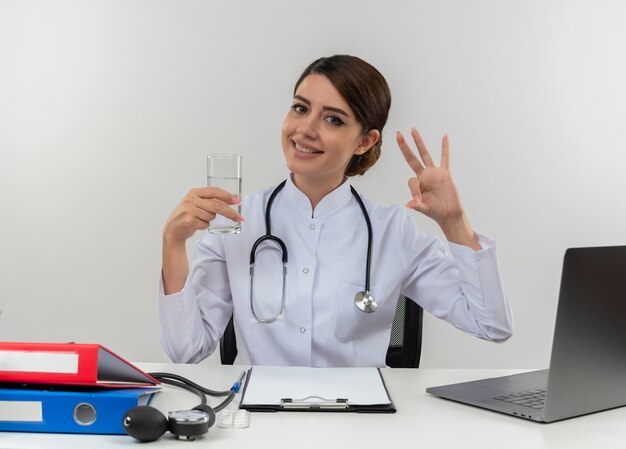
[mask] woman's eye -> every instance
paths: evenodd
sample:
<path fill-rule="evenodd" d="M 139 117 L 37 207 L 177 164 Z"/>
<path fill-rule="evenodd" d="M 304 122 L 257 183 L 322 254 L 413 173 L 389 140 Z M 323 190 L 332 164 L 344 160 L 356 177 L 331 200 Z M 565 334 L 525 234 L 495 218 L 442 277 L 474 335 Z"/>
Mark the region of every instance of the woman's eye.
<path fill-rule="evenodd" d="M 340 126 L 344 124 L 344 122 L 340 119 L 338 117 L 332 116 L 327 116 L 325 120 L 331 124 L 335 126 Z"/>
<path fill-rule="evenodd" d="M 295 104 L 291 107 L 296 113 L 303 114 L 301 113 L 306 113 L 307 110 L 305 106 L 300 104 Z"/>

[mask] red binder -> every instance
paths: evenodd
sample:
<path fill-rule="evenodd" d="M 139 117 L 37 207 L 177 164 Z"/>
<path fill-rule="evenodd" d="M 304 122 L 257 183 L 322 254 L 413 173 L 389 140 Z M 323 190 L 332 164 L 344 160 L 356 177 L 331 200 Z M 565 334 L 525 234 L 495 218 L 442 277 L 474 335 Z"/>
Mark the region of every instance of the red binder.
<path fill-rule="evenodd" d="M 92 386 L 112 388 L 123 388 L 158 385 L 158 381 L 108 349 L 98 344 L 0 342 L 0 382 L 11 382 L 39 384 L 60 384 L 80 386 Z"/>

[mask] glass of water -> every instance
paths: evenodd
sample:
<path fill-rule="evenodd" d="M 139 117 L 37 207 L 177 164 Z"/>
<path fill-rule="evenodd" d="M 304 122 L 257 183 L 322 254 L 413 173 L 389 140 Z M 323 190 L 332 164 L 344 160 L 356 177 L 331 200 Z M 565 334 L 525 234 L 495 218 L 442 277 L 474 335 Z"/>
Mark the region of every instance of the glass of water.
<path fill-rule="evenodd" d="M 212 154 L 207 156 L 207 183 L 209 187 L 217 187 L 241 198 L 242 166 L 242 156 L 237 154 Z M 216 217 L 209 225 L 209 232 L 215 234 L 235 234 L 240 232 L 242 223 L 233 221 L 220 215 L 216 215 Z M 230 206 L 240 212 L 240 204 Z"/>

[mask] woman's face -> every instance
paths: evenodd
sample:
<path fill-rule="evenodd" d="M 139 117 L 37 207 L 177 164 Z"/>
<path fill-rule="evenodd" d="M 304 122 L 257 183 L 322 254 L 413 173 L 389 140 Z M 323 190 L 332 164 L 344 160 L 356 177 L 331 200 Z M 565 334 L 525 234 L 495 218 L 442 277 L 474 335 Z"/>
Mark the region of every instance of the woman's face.
<path fill-rule="evenodd" d="M 353 154 L 361 154 L 368 150 L 377 140 L 377 133 L 362 134 L 362 128 L 348 104 L 327 77 L 317 74 L 311 74 L 301 82 L 292 101 L 292 105 L 284 121 L 282 131 L 282 144 L 287 166 L 291 172 L 298 176 L 341 183 L 347 166 Z"/>

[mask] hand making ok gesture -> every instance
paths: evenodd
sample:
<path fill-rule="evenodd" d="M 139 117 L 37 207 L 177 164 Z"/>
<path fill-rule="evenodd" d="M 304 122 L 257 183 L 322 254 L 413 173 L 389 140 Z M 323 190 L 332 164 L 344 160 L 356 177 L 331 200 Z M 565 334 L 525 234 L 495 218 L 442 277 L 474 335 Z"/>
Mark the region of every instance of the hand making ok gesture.
<path fill-rule="evenodd" d="M 396 134 L 397 143 L 407 162 L 416 176 L 409 179 L 409 187 L 413 198 L 405 205 L 435 220 L 441 228 L 449 241 L 465 245 L 477 249 L 481 249 L 464 212 L 458 192 L 453 182 L 449 167 L 449 146 L 448 135 L 444 136 L 442 141 L 441 162 L 439 168 L 435 163 L 417 130 L 412 127 L 411 134 L 418 150 L 421 160 L 415 155 L 400 132 Z"/>

